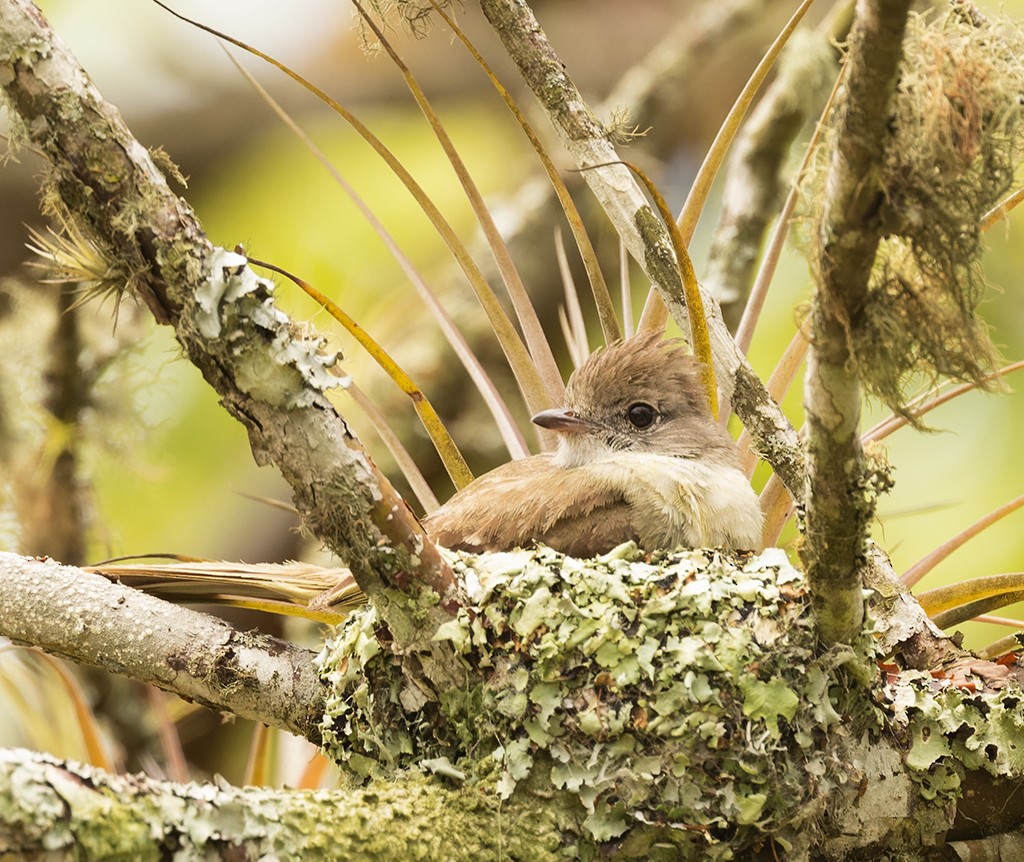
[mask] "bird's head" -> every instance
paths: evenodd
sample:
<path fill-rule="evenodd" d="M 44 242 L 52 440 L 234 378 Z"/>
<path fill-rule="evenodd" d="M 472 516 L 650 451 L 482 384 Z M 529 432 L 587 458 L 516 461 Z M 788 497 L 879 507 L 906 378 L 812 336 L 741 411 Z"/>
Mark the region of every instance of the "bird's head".
<path fill-rule="evenodd" d="M 663 341 L 658 333 L 623 340 L 593 354 L 569 379 L 564 408 L 541 411 L 531 421 L 559 435 L 555 460 L 562 466 L 580 466 L 622 451 L 697 457 L 709 449 L 732 448 L 732 441 L 712 418 L 702 385 L 699 360 L 684 353 L 678 341 Z"/>

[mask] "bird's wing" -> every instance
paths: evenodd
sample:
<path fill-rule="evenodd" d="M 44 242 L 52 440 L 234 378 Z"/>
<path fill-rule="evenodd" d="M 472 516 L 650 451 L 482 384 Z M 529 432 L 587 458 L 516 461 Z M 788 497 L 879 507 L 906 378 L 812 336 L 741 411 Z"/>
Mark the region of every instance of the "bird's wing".
<path fill-rule="evenodd" d="M 596 479 L 586 468 L 560 468 L 553 465 L 550 454 L 510 462 L 478 478 L 423 521 L 428 534 L 441 545 L 454 549 L 476 551 L 499 551 L 527 545 L 533 541 L 544 543 L 562 552 L 576 556 L 589 556 L 604 552 L 636 535 L 629 511 L 620 492 Z"/>

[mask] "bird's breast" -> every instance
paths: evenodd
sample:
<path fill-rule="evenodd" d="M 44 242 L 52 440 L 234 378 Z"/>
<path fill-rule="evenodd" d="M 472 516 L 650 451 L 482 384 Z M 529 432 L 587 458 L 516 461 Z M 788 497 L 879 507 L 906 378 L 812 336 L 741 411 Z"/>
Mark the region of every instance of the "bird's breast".
<path fill-rule="evenodd" d="M 633 513 L 641 544 L 645 548 L 686 546 L 693 547 L 712 547 L 723 545 L 730 548 L 757 549 L 761 548 L 762 518 L 757 497 L 743 473 L 733 466 L 714 463 L 704 460 L 646 453 L 619 453 L 590 466 L 596 478 L 620 487 Z"/>

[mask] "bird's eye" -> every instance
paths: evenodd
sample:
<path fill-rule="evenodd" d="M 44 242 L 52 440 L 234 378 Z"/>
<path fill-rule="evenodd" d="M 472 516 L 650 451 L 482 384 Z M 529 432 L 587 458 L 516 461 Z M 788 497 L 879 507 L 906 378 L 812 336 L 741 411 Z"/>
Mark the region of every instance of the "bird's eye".
<path fill-rule="evenodd" d="M 649 427 L 656 419 L 657 413 L 656 409 L 650 404 L 643 402 L 637 402 L 630 405 L 627 410 L 627 419 L 636 429 L 644 429 Z"/>

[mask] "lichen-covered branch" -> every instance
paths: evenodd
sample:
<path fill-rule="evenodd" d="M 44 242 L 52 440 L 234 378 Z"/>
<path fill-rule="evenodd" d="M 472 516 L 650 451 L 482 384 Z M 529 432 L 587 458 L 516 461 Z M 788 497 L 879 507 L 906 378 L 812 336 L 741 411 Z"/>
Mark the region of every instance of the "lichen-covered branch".
<path fill-rule="evenodd" d="M 151 683 L 191 701 L 292 732 L 319 745 L 321 735 L 319 726 L 327 691 L 314 666 L 315 653 L 285 641 L 258 633 L 242 633 L 218 618 L 170 604 L 87 571 L 58 563 L 2 553 L 0 557 L 0 635 L 16 642 L 37 647 L 49 653 Z"/>
<path fill-rule="evenodd" d="M 845 91 L 829 171 L 820 241 L 819 282 L 811 314 L 811 345 L 804 394 L 807 433 L 806 542 L 802 551 L 825 642 L 852 641 L 862 625 L 861 571 L 864 562 L 867 531 L 873 513 L 874 491 L 860 441 L 861 386 L 850 349 L 849 333 L 864 301 L 883 226 L 879 217 L 883 195 L 878 180 L 890 132 L 889 123 L 910 0 L 859 0 L 850 41 Z"/>
<path fill-rule="evenodd" d="M 873 634 L 881 654 L 894 657 L 901 667 L 922 671 L 928 671 L 962 660 L 970 655 L 961 649 L 933 623 L 893 569 L 890 559 L 874 544 L 868 547 L 867 564 L 863 569 L 865 587 L 873 591 L 872 602 L 872 615 L 875 620 Z"/>
<path fill-rule="evenodd" d="M 256 461 L 275 464 L 292 487 L 295 502 L 308 528 L 340 555 L 370 599 L 379 602 L 400 646 L 420 649 L 426 676 L 447 681 L 446 658 L 429 637 L 457 605 L 451 573 L 407 507 L 360 446 L 323 393 L 342 381 L 330 372 L 334 357 L 324 354 L 321 339 L 309 335 L 274 306 L 271 283 L 257 278 L 241 256 L 212 246 L 188 205 L 172 192 L 150 154 L 132 136 L 116 110 L 104 101 L 78 63 L 28 0 L 0 1 L 0 83 L 16 125 L 15 136 L 30 140 L 53 166 L 47 184 L 49 201 L 87 229 L 160 322 L 171 323 L 187 355 L 219 395 L 223 406 L 246 427 Z"/>
<path fill-rule="evenodd" d="M 630 251 L 659 291 L 683 331 L 689 330 L 680 277 L 668 233 L 655 211 L 626 167 L 611 163 L 619 160 L 606 128 L 597 120 L 570 78 L 525 0 L 481 0 L 481 8 L 551 121 L 571 159 L 581 168 L 597 165 L 608 165 L 583 171 L 583 176 Z M 724 399 L 729 401 L 748 429 L 760 454 L 767 460 L 798 499 L 803 495 L 803 472 L 796 432 L 746 361 L 723 322 L 716 302 L 704 291 L 703 299 L 708 318 L 717 378 Z"/>
<path fill-rule="evenodd" d="M 565 859 L 562 846 L 565 829 L 573 824 L 563 800 L 542 797 L 504 802 L 470 787 L 414 775 L 400 782 L 382 782 L 343 791 L 301 791 L 205 784 L 173 784 L 135 775 L 112 775 L 95 768 L 24 751 L 0 751 L 0 851 L 6 858 L 59 860 L 106 859 L 273 859 L 285 862 L 346 859 L 387 862 L 398 859 L 442 859 L 461 862 L 495 859 L 525 859 L 548 862 Z"/>

